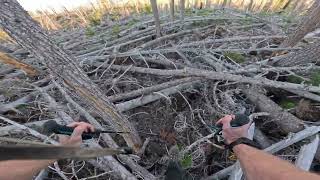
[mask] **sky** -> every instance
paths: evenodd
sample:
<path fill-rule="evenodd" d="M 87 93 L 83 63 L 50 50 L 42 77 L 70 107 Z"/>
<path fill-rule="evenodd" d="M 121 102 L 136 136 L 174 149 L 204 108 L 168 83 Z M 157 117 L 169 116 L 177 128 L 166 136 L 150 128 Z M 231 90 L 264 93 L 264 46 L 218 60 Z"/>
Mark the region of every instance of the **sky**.
<path fill-rule="evenodd" d="M 49 10 L 53 8 L 54 9 L 58 11 L 61 10 L 61 7 L 66 7 L 67 9 L 71 9 L 78 6 L 81 6 L 89 4 L 91 2 L 96 2 L 96 0 L 18 0 L 19 3 L 23 6 L 25 10 L 29 11 L 44 10 Z"/>

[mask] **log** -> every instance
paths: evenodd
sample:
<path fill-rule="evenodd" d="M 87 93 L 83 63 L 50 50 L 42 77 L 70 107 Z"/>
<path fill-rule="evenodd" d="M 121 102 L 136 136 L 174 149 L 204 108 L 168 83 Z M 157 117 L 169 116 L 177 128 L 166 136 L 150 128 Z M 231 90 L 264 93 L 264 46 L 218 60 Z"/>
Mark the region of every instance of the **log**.
<path fill-rule="evenodd" d="M 320 3 L 316 0 L 315 2 L 314 0 L 312 7 L 310 8 L 305 16 L 298 25 L 298 26 L 295 31 L 284 40 L 280 45 L 280 47 L 292 47 L 299 43 L 308 33 L 313 31 L 317 28 L 319 27 L 320 13 Z"/>
<path fill-rule="evenodd" d="M 18 69 L 20 69 L 26 73 L 26 74 L 30 76 L 34 76 L 38 75 L 38 70 L 37 70 L 33 67 L 30 65 L 19 61 L 12 57 L 11 57 L 7 54 L 0 52 L 0 62 L 10 65 Z"/>
<path fill-rule="evenodd" d="M 55 84 L 67 101 L 71 104 L 93 125 L 98 129 L 103 129 L 103 128 L 99 122 L 92 116 L 81 106 L 72 99 L 64 90 L 59 84 L 55 83 Z M 124 155 L 119 155 L 118 158 L 133 170 L 136 172 L 145 179 L 147 179 L 151 180 L 155 179 L 154 175 L 149 172 L 134 161 L 129 157 Z M 114 141 L 109 134 L 105 133 L 104 133 L 100 135 L 101 137 L 108 146 L 112 148 L 119 148 L 119 146 Z M 89 161 L 89 162 L 94 164 L 101 168 L 109 168 L 113 169 L 113 168 L 118 166 L 120 165 L 114 166 L 109 166 L 111 165 L 105 162 L 106 161 L 114 161 L 114 157 L 103 157 L 100 159 L 104 161 L 99 165 L 94 161 Z M 125 172 L 127 171 L 126 169 Z"/>
<path fill-rule="evenodd" d="M 309 63 L 316 63 L 318 62 L 318 58 L 320 55 L 320 43 L 319 41 L 309 44 L 309 45 L 302 49 L 297 51 L 298 52 L 291 53 L 287 56 L 278 60 L 272 62 L 272 61 L 268 64 L 275 66 L 287 67 L 301 65 L 305 65 Z"/>
<path fill-rule="evenodd" d="M 177 85 L 193 81 L 197 79 L 198 78 L 182 78 L 184 79 L 179 79 L 163 83 L 159 84 L 153 86 L 131 91 L 127 93 L 118 94 L 111 96 L 108 97 L 109 101 L 114 102 L 124 100 L 128 100 L 128 99 L 143 95 L 145 95 L 164 89 L 169 88 L 173 86 L 177 86 Z M 198 79 L 199 81 L 199 78 Z"/>
<path fill-rule="evenodd" d="M 42 63 L 46 65 L 51 76 L 57 79 L 58 83 L 64 88 L 67 89 L 71 95 L 80 97 L 86 103 L 94 108 L 99 113 L 103 120 L 107 122 L 117 131 L 121 131 L 130 132 L 130 133 L 122 135 L 129 147 L 132 147 L 137 153 L 141 145 L 141 140 L 132 124 L 121 114 L 116 109 L 113 104 L 108 101 L 102 92 L 90 79 L 78 65 L 75 58 L 69 55 L 54 43 L 43 29 L 31 17 L 21 6 L 16 0 L 0 0 L 0 24 L 4 31 L 19 44 L 34 55 Z"/>
<path fill-rule="evenodd" d="M 246 83 L 276 88 L 287 89 L 304 90 L 312 92 L 320 92 L 320 87 L 311 86 L 307 86 L 299 84 L 290 83 L 270 80 L 262 77 L 258 78 L 254 78 L 238 75 L 234 75 L 229 73 L 204 70 L 193 68 L 187 68 L 176 70 L 163 70 L 159 69 L 147 68 L 128 66 L 113 65 L 109 67 L 115 70 L 128 71 L 145 74 L 150 74 L 164 76 L 190 77 L 194 76 L 195 77 L 202 77 L 207 79 L 216 80 L 222 80 L 233 81 L 239 83 Z"/>
<path fill-rule="evenodd" d="M 308 171 L 309 171 L 310 168 L 317 150 L 319 143 L 319 135 L 316 135 L 311 142 L 303 146 L 302 146 L 300 150 L 297 158 L 295 163 L 296 167 L 297 167 L 303 170 Z"/>
<path fill-rule="evenodd" d="M 260 93 L 257 89 L 251 88 L 249 89 L 242 89 L 242 91 L 251 102 L 255 104 L 260 111 L 270 113 L 269 116 L 272 121 L 273 122 L 279 126 L 280 130 L 281 130 L 286 133 L 294 132 L 298 132 L 302 130 L 304 127 L 303 122 L 299 119 L 290 113 L 289 113 L 284 110 L 278 105 L 266 96 Z"/>
<path fill-rule="evenodd" d="M 97 165 L 97 167 L 105 171 L 112 171 L 115 177 L 119 177 L 123 179 L 130 179 L 135 180 L 136 178 L 126 169 L 114 158 L 111 156 L 104 156 L 106 157 L 101 157 L 97 158 L 99 162 L 92 160 L 87 162 L 91 162 L 94 166 Z M 66 124 L 70 124 L 70 123 L 74 122 L 72 118 L 60 108 L 59 107 L 60 105 L 47 93 L 43 90 L 43 89 L 39 88 L 38 89 L 49 103 L 49 107 L 56 112 L 58 117 Z M 69 97 L 66 92 L 64 92 L 61 86 L 58 86 L 58 88 L 65 97 L 68 102 L 69 102 L 77 108 L 78 108 L 80 112 L 88 118 L 89 122 L 95 126 L 96 128 L 103 129 L 102 127 L 94 118 L 87 114 L 83 113 L 84 111 L 85 110 Z M 110 147 L 114 148 L 118 148 L 118 147 L 108 134 L 103 134 L 102 136 L 103 138 Z M 88 145 L 91 147 L 97 148 L 101 147 L 99 144 L 92 140 L 91 141 Z M 103 166 L 99 166 L 98 164 L 103 164 Z"/>

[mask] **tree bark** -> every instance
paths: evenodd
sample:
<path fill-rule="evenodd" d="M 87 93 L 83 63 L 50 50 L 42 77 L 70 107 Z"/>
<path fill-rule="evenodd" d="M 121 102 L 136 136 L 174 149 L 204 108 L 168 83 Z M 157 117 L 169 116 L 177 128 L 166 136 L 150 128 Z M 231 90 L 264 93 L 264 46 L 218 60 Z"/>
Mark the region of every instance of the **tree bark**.
<path fill-rule="evenodd" d="M 318 0 L 316 0 L 308 11 L 307 15 L 302 19 L 294 33 L 293 33 L 279 46 L 282 47 L 292 47 L 294 46 L 303 39 L 305 35 L 312 31 L 313 31 L 319 26 L 320 16 L 320 4 Z"/>
<path fill-rule="evenodd" d="M 157 0 L 150 0 L 153 14 L 155 23 L 156 31 L 156 35 L 158 38 L 161 37 L 161 32 L 160 21 L 158 9 L 157 4 Z"/>
<path fill-rule="evenodd" d="M 175 4 L 174 0 L 170 0 L 170 18 L 173 23 L 174 20 L 174 12 Z"/>
<path fill-rule="evenodd" d="M 46 65 L 52 77 L 56 78 L 58 83 L 64 88 L 74 97 L 81 97 L 81 100 L 85 102 L 88 106 L 92 106 L 96 111 L 100 113 L 101 117 L 112 126 L 117 131 L 126 131 L 131 133 L 129 134 L 124 134 L 122 135 L 128 145 L 136 151 L 138 151 L 141 145 L 141 140 L 132 124 L 122 115 L 118 112 L 113 104 L 109 102 L 101 91 L 90 79 L 78 65 L 76 60 L 73 56 L 69 56 L 64 50 L 57 46 L 54 42 L 40 26 L 39 24 L 34 21 L 31 17 L 21 6 L 16 0 L 0 0 L 0 24 L 5 32 L 9 35 L 23 47 L 35 55 L 42 63 Z"/>
<path fill-rule="evenodd" d="M 35 69 L 35 68 L 28 64 L 21 62 L 20 62 L 12 57 L 11 57 L 8 55 L 4 53 L 0 52 L 0 62 L 3 62 L 1 63 L 7 64 L 14 67 L 18 69 L 20 69 L 30 76 L 34 76 L 38 75 L 38 70 Z"/>
<path fill-rule="evenodd" d="M 293 115 L 285 111 L 279 106 L 274 102 L 266 96 L 258 92 L 258 91 L 259 90 L 251 88 L 253 89 L 244 89 L 243 91 L 246 96 L 249 100 L 255 104 L 260 111 L 270 113 L 270 119 L 272 119 L 272 122 L 276 123 L 282 131 L 286 132 L 284 133 L 297 132 L 303 130 L 304 128 L 302 121 Z"/>
<path fill-rule="evenodd" d="M 274 62 L 271 62 L 272 65 L 275 66 L 289 67 L 299 65 L 304 65 L 310 63 L 318 63 L 320 55 L 320 42 L 316 42 L 314 43 L 309 45 L 305 48 L 297 51 L 297 52 L 289 54 L 289 55 Z"/>
<path fill-rule="evenodd" d="M 185 13 L 185 0 L 180 0 L 180 20 L 183 24 Z"/>

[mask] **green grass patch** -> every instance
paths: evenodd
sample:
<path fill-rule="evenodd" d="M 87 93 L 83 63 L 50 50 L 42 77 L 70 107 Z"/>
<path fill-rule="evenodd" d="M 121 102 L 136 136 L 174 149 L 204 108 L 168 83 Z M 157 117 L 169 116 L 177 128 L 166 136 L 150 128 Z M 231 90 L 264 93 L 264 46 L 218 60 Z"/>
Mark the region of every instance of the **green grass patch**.
<path fill-rule="evenodd" d="M 140 21 L 134 18 L 129 21 L 128 22 L 126 25 L 127 28 L 131 28 L 133 26 Z"/>
<path fill-rule="evenodd" d="M 187 16 L 191 16 L 193 14 L 193 10 L 190 8 L 186 8 L 185 11 L 185 15 Z"/>
<path fill-rule="evenodd" d="M 88 26 L 85 31 L 85 35 L 89 37 L 91 37 L 95 35 L 95 32 L 93 28 L 94 27 Z"/>
<path fill-rule="evenodd" d="M 243 63 L 245 62 L 245 58 L 242 54 L 234 52 L 225 52 L 223 55 L 228 58 L 234 61 L 236 61 L 234 62 L 241 64 L 239 63 Z"/>
<path fill-rule="evenodd" d="M 296 102 L 295 102 L 292 100 L 286 99 L 282 99 L 284 100 L 281 100 L 279 105 L 283 108 L 286 109 L 291 109 L 295 107 L 297 105 Z"/>
<path fill-rule="evenodd" d="M 300 77 L 292 75 L 289 75 L 287 78 L 287 82 L 298 84 L 301 84 L 304 80 Z"/>
<path fill-rule="evenodd" d="M 151 14 L 152 13 L 152 9 L 151 5 L 147 4 L 145 4 L 143 8 L 143 12 L 147 14 Z"/>
<path fill-rule="evenodd" d="M 27 109 L 28 105 L 26 104 L 21 104 L 17 106 L 16 109 L 21 110 Z"/>
<path fill-rule="evenodd" d="M 196 14 L 196 15 L 201 16 L 207 16 L 213 13 L 213 10 L 211 9 L 201 9 L 197 11 Z"/>
<path fill-rule="evenodd" d="M 113 26 L 112 29 L 112 34 L 113 36 L 117 36 L 120 32 L 120 25 L 117 25 L 117 24 Z"/>
<path fill-rule="evenodd" d="M 96 26 L 101 24 L 101 19 L 103 15 L 101 11 L 99 10 L 97 10 L 93 12 L 89 17 L 89 21 L 91 26 Z"/>
<path fill-rule="evenodd" d="M 191 167 L 192 165 L 192 156 L 189 154 L 188 154 L 184 155 L 184 156 L 180 161 L 180 165 L 181 163 L 182 168 L 187 169 Z"/>
<path fill-rule="evenodd" d="M 311 81 L 307 82 L 314 86 L 319 86 L 320 84 L 320 71 L 316 71 L 312 73 L 311 76 L 310 80 Z"/>

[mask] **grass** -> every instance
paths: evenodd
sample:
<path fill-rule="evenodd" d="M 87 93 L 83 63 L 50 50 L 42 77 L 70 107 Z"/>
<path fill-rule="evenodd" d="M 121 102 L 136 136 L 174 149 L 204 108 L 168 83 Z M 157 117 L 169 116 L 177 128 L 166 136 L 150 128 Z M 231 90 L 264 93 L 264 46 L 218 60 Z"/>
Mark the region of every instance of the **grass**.
<path fill-rule="evenodd" d="M 112 34 L 113 36 L 117 36 L 120 32 L 121 28 L 120 30 L 120 25 L 117 24 L 113 26 L 112 29 Z"/>
<path fill-rule="evenodd" d="M 224 56 L 234 61 L 235 62 L 240 64 L 245 62 L 245 58 L 242 54 L 234 52 L 226 52 L 225 51 Z"/>
<path fill-rule="evenodd" d="M 281 100 L 279 105 L 281 105 L 279 106 L 285 109 L 290 109 L 294 108 L 297 104 L 295 101 L 288 99 L 284 99 L 282 100 Z"/>
<path fill-rule="evenodd" d="M 191 167 L 192 165 L 192 155 L 188 154 L 184 155 L 184 156 L 180 161 L 180 165 L 181 163 L 182 168 L 187 169 Z"/>
<path fill-rule="evenodd" d="M 311 76 L 309 83 L 313 85 L 314 86 L 319 86 L 320 84 L 320 71 L 316 71 L 312 73 Z"/>
<path fill-rule="evenodd" d="M 87 28 L 86 26 L 86 31 L 85 32 L 86 36 L 90 37 L 95 35 L 95 31 L 94 31 L 93 27 L 89 26 Z"/>

